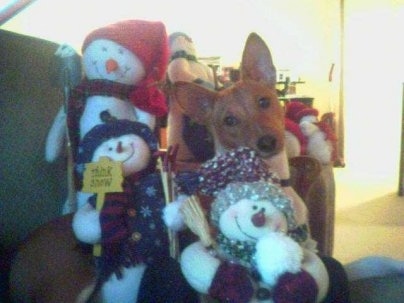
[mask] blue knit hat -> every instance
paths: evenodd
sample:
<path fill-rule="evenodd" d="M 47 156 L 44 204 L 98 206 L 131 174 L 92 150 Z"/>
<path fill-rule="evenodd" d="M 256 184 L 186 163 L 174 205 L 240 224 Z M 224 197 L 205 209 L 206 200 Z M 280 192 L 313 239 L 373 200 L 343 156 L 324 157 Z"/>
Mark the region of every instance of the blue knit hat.
<path fill-rule="evenodd" d="M 126 120 L 114 120 L 106 123 L 97 125 L 90 130 L 83 138 L 79 145 L 76 169 L 79 174 L 82 175 L 84 168 L 84 164 L 92 161 L 92 158 L 95 151 L 101 144 L 113 138 L 115 138 L 129 134 L 134 134 L 142 138 L 150 148 L 152 156 L 158 149 L 158 142 L 156 136 L 146 124 L 134 121 Z"/>

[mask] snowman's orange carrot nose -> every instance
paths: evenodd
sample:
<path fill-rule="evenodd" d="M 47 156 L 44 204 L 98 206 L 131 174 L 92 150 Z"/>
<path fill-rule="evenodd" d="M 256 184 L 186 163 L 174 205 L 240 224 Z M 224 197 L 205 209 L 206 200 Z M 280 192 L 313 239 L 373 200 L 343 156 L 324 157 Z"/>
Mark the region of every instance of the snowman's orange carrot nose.
<path fill-rule="evenodd" d="M 105 64 L 106 64 L 106 71 L 109 73 L 116 71 L 118 68 L 118 64 L 116 60 L 112 59 L 108 59 Z"/>
<path fill-rule="evenodd" d="M 122 142 L 120 141 L 119 140 L 116 151 L 118 153 L 122 153 L 123 151 Z"/>

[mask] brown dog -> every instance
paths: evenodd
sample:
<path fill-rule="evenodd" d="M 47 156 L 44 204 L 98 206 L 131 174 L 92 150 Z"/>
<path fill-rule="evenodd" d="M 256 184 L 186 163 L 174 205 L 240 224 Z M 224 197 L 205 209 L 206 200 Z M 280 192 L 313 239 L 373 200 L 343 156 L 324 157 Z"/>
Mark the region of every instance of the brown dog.
<path fill-rule="evenodd" d="M 216 154 L 220 154 L 227 150 L 241 146 L 249 147 L 255 150 L 284 181 L 290 179 L 289 166 L 285 150 L 285 136 L 284 111 L 277 97 L 276 84 L 276 69 L 273 63 L 270 51 L 264 41 L 256 34 L 252 32 L 247 39 L 243 53 L 241 67 L 241 80 L 232 86 L 218 92 L 212 91 L 193 83 L 176 82 L 172 94 L 176 101 L 182 108 L 185 114 L 198 123 L 206 126 L 212 135 Z M 283 188 L 293 200 L 298 222 L 304 224 L 307 220 L 307 209 L 302 200 L 289 185 Z M 193 169 L 195 164 L 180 163 L 180 169 Z M 204 143 L 200 142 L 202 149 Z"/>
<path fill-rule="evenodd" d="M 242 59 L 241 72 L 242 80 L 231 87 L 218 92 L 212 91 L 192 83 L 176 82 L 174 93 L 175 98 L 186 114 L 199 123 L 207 126 L 213 136 L 216 153 L 243 145 L 254 149 L 264 158 L 268 158 L 280 152 L 284 146 L 284 112 L 278 100 L 276 90 L 276 71 L 269 50 L 262 39 L 257 34 L 251 34 L 247 40 Z"/>

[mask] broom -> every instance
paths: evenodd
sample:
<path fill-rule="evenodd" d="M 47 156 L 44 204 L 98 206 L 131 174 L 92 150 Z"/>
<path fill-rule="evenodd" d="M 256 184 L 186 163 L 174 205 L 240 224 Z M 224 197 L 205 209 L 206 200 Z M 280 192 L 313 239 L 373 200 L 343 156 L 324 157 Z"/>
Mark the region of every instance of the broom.
<path fill-rule="evenodd" d="M 214 240 L 212 238 L 210 232 L 210 228 L 204 212 L 200 204 L 198 196 L 193 195 L 185 201 L 181 207 L 181 212 L 184 218 L 184 222 L 192 232 L 200 238 L 200 240 L 205 247 L 213 247 L 216 245 Z"/>

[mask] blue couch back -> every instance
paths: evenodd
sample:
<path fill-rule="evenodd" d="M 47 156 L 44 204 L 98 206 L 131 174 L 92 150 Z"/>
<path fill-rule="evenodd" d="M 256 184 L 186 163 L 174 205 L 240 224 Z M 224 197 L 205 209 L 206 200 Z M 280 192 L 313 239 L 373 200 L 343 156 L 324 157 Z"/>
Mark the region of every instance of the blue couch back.
<path fill-rule="evenodd" d="M 45 161 L 44 153 L 46 136 L 56 114 L 63 101 L 62 91 L 52 84 L 52 72 L 55 58 L 54 54 L 58 45 L 51 42 L 0 30 L 0 246 L 11 248 L 20 242 L 33 229 L 61 213 L 61 208 L 66 195 L 65 160 L 61 159 L 51 164 Z"/>

